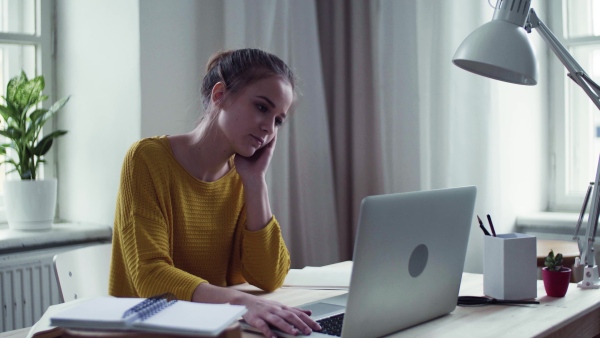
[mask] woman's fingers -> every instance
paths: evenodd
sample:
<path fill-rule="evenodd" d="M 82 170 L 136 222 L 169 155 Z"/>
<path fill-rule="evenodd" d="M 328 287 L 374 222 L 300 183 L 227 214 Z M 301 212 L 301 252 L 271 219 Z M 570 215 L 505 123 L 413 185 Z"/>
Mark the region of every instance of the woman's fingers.
<path fill-rule="evenodd" d="M 276 319 L 277 323 L 272 324 L 279 326 L 278 324 L 285 326 L 290 325 L 295 331 L 294 335 L 298 332 L 308 335 L 312 332 L 311 326 L 310 328 L 305 321 L 301 319 L 298 315 L 292 311 L 282 309 L 275 314 L 280 318 Z M 306 320 L 308 317 L 305 314 Z"/>
<path fill-rule="evenodd" d="M 262 313 L 257 317 L 246 319 L 249 324 L 257 328 L 267 337 L 274 337 L 272 330 L 274 328 L 291 335 L 296 335 L 300 333 L 308 335 L 314 330 L 317 331 L 321 329 L 319 325 L 310 318 L 303 310 L 292 308 L 281 308 L 277 309 L 271 309 L 271 311 L 266 311 Z"/>
<path fill-rule="evenodd" d="M 320 325 L 315 321 L 311 318 L 310 319 L 311 311 L 309 310 L 305 310 L 298 308 L 290 308 L 291 312 L 292 310 L 300 320 L 313 330 L 318 331 L 322 330 L 321 329 Z"/>
<path fill-rule="evenodd" d="M 311 318 L 309 317 L 310 311 L 285 306 L 273 313 L 274 317 L 269 318 L 268 322 L 277 327 L 283 331 L 294 335 L 300 332 L 307 335 L 311 333 L 313 330 L 320 331 L 321 329 L 320 325 Z"/>
<path fill-rule="evenodd" d="M 257 328 L 267 337 L 273 337 L 272 329 L 276 329 L 291 335 L 297 335 L 300 333 L 308 335 L 313 331 L 320 331 L 321 327 L 310 317 L 311 311 L 286 306 L 275 302 L 261 300 L 254 303 L 248 304 L 249 310 L 244 319 L 251 325 Z"/>
<path fill-rule="evenodd" d="M 249 324 L 260 330 L 265 337 L 272 338 L 277 338 L 277 337 L 271 330 L 268 324 L 263 320 L 259 318 L 254 319 L 252 322 L 248 321 Z"/>
<path fill-rule="evenodd" d="M 296 335 L 300 333 L 299 329 L 292 323 L 290 321 L 285 314 L 279 313 L 272 313 L 266 316 L 268 317 L 264 320 L 269 323 L 271 327 L 276 328 L 281 331 L 292 335 Z"/>

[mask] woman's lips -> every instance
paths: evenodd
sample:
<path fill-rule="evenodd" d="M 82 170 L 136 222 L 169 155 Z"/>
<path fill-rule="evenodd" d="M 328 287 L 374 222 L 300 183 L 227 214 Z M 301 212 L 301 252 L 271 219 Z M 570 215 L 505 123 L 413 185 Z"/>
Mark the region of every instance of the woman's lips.
<path fill-rule="evenodd" d="M 258 143 L 258 147 L 260 147 L 264 144 L 264 140 L 260 138 L 253 135 L 250 136 Z"/>

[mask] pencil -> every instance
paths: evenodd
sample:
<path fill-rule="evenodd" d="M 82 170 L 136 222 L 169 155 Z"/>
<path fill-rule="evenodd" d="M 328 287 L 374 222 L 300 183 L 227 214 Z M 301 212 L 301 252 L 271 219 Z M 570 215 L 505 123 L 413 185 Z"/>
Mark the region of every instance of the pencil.
<path fill-rule="evenodd" d="M 496 234 L 495 229 L 492 222 L 491 217 L 488 213 L 487 217 L 492 233 L 495 238 L 496 236 Z"/>
<path fill-rule="evenodd" d="M 486 236 L 490 236 L 490 234 L 484 226 L 483 223 L 478 215 L 477 214 L 478 223 L 479 221 L 479 226 L 482 230 Z"/>

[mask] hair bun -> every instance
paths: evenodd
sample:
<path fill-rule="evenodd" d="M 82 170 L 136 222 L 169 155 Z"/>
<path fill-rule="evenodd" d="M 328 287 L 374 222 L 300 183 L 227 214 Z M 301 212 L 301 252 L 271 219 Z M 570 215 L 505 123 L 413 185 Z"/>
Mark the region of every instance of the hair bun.
<path fill-rule="evenodd" d="M 212 69 L 217 66 L 222 59 L 230 55 L 233 51 L 234 50 L 222 50 L 212 55 L 209 59 L 206 66 L 206 70 L 208 73 Z"/>

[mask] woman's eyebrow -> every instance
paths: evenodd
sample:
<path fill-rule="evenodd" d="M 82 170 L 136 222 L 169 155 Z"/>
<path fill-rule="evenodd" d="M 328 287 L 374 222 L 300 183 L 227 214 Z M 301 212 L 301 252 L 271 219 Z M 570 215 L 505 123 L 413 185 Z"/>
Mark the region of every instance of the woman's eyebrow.
<path fill-rule="evenodd" d="M 273 108 L 276 108 L 276 106 L 268 97 L 264 96 L 256 96 L 263 99 Z"/>

